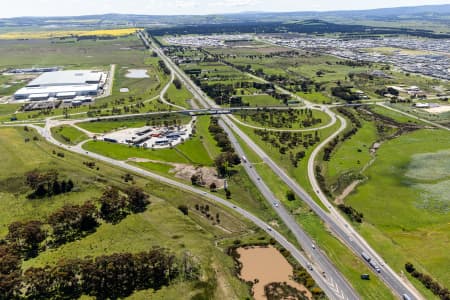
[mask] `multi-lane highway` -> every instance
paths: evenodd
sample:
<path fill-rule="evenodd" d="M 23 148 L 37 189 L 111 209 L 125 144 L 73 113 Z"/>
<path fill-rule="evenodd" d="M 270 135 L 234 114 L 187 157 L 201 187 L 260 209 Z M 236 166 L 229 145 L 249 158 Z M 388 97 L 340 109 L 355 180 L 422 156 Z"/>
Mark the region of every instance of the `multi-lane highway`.
<path fill-rule="evenodd" d="M 332 112 L 328 106 L 320 105 L 314 105 L 302 99 L 308 108 L 321 109 L 331 117 L 331 122 L 322 127 L 327 128 L 339 121 L 341 126 L 335 133 L 320 144 L 313 152 L 308 162 L 308 175 L 315 193 L 320 200 L 328 209 L 327 211 L 321 208 L 308 193 L 267 155 L 260 147 L 234 124 L 237 120 L 226 115 L 234 110 L 221 108 L 217 105 L 183 72 L 154 43 L 150 43 L 145 33 L 138 33 L 144 41 L 163 60 L 171 71 L 171 77 L 169 82 L 162 90 L 160 96 L 161 101 L 178 109 L 180 113 L 193 114 L 201 113 L 206 114 L 216 114 L 220 116 L 220 124 L 227 134 L 236 151 L 242 157 L 246 156 L 235 136 L 236 135 L 259 156 L 268 167 L 307 204 L 322 220 L 335 235 L 358 257 L 370 267 L 369 262 L 361 257 L 362 253 L 367 253 L 380 268 L 377 274 L 398 297 L 406 294 L 412 299 L 422 299 L 422 297 L 412 285 L 405 279 L 400 278 L 397 273 L 384 263 L 380 257 L 331 204 L 321 191 L 314 174 L 314 162 L 321 149 L 333 138 L 341 133 L 346 127 L 346 120 Z M 307 269 L 317 283 L 331 299 L 359 299 L 358 295 L 344 277 L 329 260 L 326 256 L 307 234 L 303 231 L 292 215 L 284 207 L 261 178 L 255 169 L 247 160 L 243 158 L 243 165 L 250 178 L 270 205 L 293 234 L 298 242 L 302 247 L 303 252 L 298 249 L 273 228 L 252 214 L 215 195 L 128 164 L 123 161 L 116 160 L 83 150 L 82 145 L 72 146 L 63 145 L 54 139 L 51 134 L 51 128 L 62 124 L 68 124 L 76 126 L 76 122 L 103 119 L 111 119 L 125 117 L 141 116 L 174 112 L 158 112 L 154 113 L 116 116 L 78 120 L 57 120 L 53 117 L 46 119 L 46 124 L 44 128 L 24 122 L 20 124 L 33 127 L 49 142 L 73 152 L 93 158 L 159 181 L 193 193 L 199 194 L 233 210 L 263 229 L 289 251 L 298 262 Z M 164 96 L 176 76 L 180 79 L 204 109 L 186 109 L 168 102 Z M 432 126 L 436 124 L 429 122 Z"/>
<path fill-rule="evenodd" d="M 318 271 L 327 279 L 327 283 L 328 289 L 333 289 L 333 294 L 328 296 L 334 299 L 359 299 L 358 295 L 344 277 L 328 259 L 314 244 L 312 239 L 305 233 L 294 219 L 273 194 L 252 166 L 244 162 L 244 166 L 249 176 L 269 203 L 273 206 L 280 217 L 294 235 L 301 246 L 311 259 L 313 264 L 318 270 L 308 270 L 312 274 Z M 213 104 L 210 99 L 199 90 L 182 71 L 177 68 L 171 60 L 167 58 L 159 48 L 153 47 L 153 50 L 157 52 L 160 58 L 164 60 L 166 64 L 188 88 L 191 92 L 204 107 L 210 107 L 213 109 L 221 109 L 217 105 Z M 230 128 L 237 129 L 231 120 L 222 116 L 221 124 L 228 136 L 238 154 L 242 157 L 244 153 L 241 147 Z M 310 265 L 302 265 L 306 268 Z"/>
<path fill-rule="evenodd" d="M 329 287 L 334 290 L 334 296 L 343 299 L 358 299 L 358 296 L 351 286 L 324 254 L 320 251 L 318 246 L 316 246 L 314 241 L 300 227 L 292 216 L 266 184 L 252 165 L 245 157 L 245 153 L 241 146 L 235 137 L 232 131 L 224 121 L 220 119 L 219 123 L 227 134 L 237 154 L 243 158 L 243 165 L 250 178 L 261 193 L 268 202 L 269 206 L 273 207 L 281 219 L 294 235 L 300 245 L 311 259 L 311 263 L 303 266 L 311 272 L 317 272 L 326 278 Z"/>
<path fill-rule="evenodd" d="M 248 146 L 253 149 L 272 170 L 278 176 L 304 201 L 308 204 L 311 208 L 329 227 L 333 232 L 353 253 L 370 266 L 367 261 L 360 256 L 364 252 L 372 254 L 372 259 L 377 261 L 377 264 L 382 267 L 378 275 L 395 294 L 400 297 L 406 294 L 412 299 L 421 299 L 423 298 L 417 290 L 405 279 L 400 278 L 398 274 L 387 265 L 381 261 L 380 257 L 348 223 L 328 202 L 325 198 L 323 202 L 328 204 L 329 213 L 323 210 L 304 190 L 298 183 L 293 180 L 258 146 L 242 131 L 234 125 L 233 129 Z M 185 74 L 167 57 L 161 49 L 152 45 L 152 49 L 160 56 L 170 68 L 177 75 L 200 102 L 203 106 L 215 108 L 219 107 L 210 99 L 191 81 L 189 77 Z M 233 126 L 233 122 L 226 116 L 222 116 L 223 122 L 229 126 Z M 341 126 L 336 134 L 339 134 L 345 128 L 343 119 L 341 119 Z M 325 106 L 321 106 L 331 116 L 336 115 Z M 321 200 L 324 198 L 319 189 L 314 190 Z M 310 174 L 312 180 L 315 174 Z M 291 222 L 286 218 L 285 223 Z"/>
<path fill-rule="evenodd" d="M 83 143 L 73 146 L 68 146 L 57 141 L 51 134 L 51 127 L 58 126 L 58 122 L 47 122 L 44 128 L 30 124 L 22 124 L 33 128 L 44 138 L 51 143 L 66 150 L 104 162 L 134 173 L 175 187 L 199 195 L 228 208 L 234 211 L 257 226 L 265 231 L 281 245 L 290 252 L 293 257 L 302 265 L 306 267 L 311 266 L 309 271 L 311 275 L 316 282 L 323 290 L 330 299 L 358 299 L 355 294 L 351 297 L 347 297 L 342 288 L 328 277 L 323 275 L 319 269 L 313 269 L 318 265 L 290 242 L 279 232 L 268 224 L 251 213 L 228 201 L 213 194 L 200 189 L 153 173 L 131 165 L 125 162 L 106 157 L 92 152 L 87 151 L 82 148 Z M 318 250 L 316 257 L 324 256 Z M 237 141 L 233 140 L 233 144 L 237 144 Z M 6 126 L 19 126 L 17 125 L 3 125 Z"/>

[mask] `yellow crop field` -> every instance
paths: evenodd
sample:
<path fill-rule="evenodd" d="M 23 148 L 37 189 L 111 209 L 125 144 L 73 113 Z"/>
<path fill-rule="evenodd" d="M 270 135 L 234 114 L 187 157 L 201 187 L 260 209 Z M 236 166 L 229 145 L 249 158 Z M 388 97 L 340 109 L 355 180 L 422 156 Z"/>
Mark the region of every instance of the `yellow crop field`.
<path fill-rule="evenodd" d="M 62 31 L 41 31 L 19 32 L 11 32 L 0 34 L 0 39 L 9 39 L 7 40 L 16 39 L 38 39 L 57 38 L 61 37 L 82 36 L 88 36 L 92 35 L 101 36 L 113 36 L 115 37 L 124 36 L 135 33 L 137 31 L 142 29 L 138 28 L 123 28 L 121 29 L 112 29 L 90 30 L 84 30 Z"/>

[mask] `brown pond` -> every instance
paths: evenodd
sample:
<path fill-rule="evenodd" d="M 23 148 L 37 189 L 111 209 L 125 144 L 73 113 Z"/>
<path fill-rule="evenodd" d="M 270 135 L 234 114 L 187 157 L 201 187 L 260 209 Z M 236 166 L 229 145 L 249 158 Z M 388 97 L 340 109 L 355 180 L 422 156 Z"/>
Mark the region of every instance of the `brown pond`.
<path fill-rule="evenodd" d="M 240 256 L 239 261 L 243 264 L 240 276 L 243 280 L 253 282 L 257 279 L 257 283 L 253 285 L 253 292 L 255 300 L 266 300 L 267 298 L 264 292 L 264 287 L 268 284 L 276 282 L 282 283 L 285 282 L 292 287 L 300 291 L 307 291 L 306 296 L 311 300 L 311 293 L 302 285 L 292 280 L 293 268 L 286 259 L 276 248 L 271 246 L 267 247 L 254 247 L 242 248 L 236 249 Z"/>

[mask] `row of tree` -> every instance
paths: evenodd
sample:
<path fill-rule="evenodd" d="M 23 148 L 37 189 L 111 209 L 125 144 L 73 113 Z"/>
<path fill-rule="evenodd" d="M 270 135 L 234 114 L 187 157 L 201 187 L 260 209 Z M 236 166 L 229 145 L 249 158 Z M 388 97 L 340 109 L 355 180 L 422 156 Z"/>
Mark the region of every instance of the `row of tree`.
<path fill-rule="evenodd" d="M 20 272 L 21 264 L 20 259 L 9 252 L 8 248 L 0 245 L 0 299 L 75 299 L 84 294 L 101 299 L 113 299 L 122 298 L 130 295 L 137 290 L 152 289 L 156 290 L 168 285 L 177 277 L 188 280 L 194 280 L 198 278 L 199 270 L 196 263 L 191 256 L 185 255 L 179 260 L 165 248 L 155 248 L 149 251 L 134 254 L 128 253 L 115 254 L 107 256 L 101 256 L 94 259 L 78 259 L 61 261 L 54 266 L 47 266 L 40 268 L 31 267 L 22 273 Z"/>
<path fill-rule="evenodd" d="M 8 231 L 5 241 L 10 248 L 18 256 L 27 259 L 37 256 L 40 251 L 45 250 L 46 247 L 57 247 L 68 242 L 73 241 L 94 232 L 100 224 L 101 220 L 111 223 L 117 223 L 131 213 L 135 213 L 142 212 L 150 202 L 148 201 L 149 196 L 142 191 L 142 189 L 132 186 L 122 192 L 113 187 L 108 187 L 98 200 L 99 209 L 94 203 L 89 201 L 81 205 L 77 205 L 67 204 L 48 216 L 44 222 L 38 220 L 18 221 L 11 223 L 8 227 Z"/>
<path fill-rule="evenodd" d="M 169 75 L 171 74 L 171 72 L 169 68 L 168 68 L 166 64 L 163 60 L 160 60 L 159 59 L 158 64 L 160 68 L 164 73 L 164 74 Z"/>
<path fill-rule="evenodd" d="M 219 177 L 223 178 L 229 175 L 229 169 L 241 163 L 241 160 L 238 154 L 236 154 L 227 135 L 223 129 L 219 124 L 219 119 L 212 117 L 210 119 L 209 131 L 217 143 L 217 146 L 221 148 L 221 153 L 216 157 L 214 161 Z"/>
<path fill-rule="evenodd" d="M 338 208 L 346 214 L 350 219 L 350 220 L 355 222 L 362 223 L 363 219 L 363 213 L 357 211 L 357 210 L 350 206 L 348 206 L 344 204 L 340 204 L 339 203 Z"/>
<path fill-rule="evenodd" d="M 310 127 L 320 123 L 323 121 L 319 118 L 315 118 L 311 109 L 291 109 L 282 112 L 271 110 L 262 110 L 254 112 L 249 112 L 245 111 L 241 112 L 241 116 L 244 121 L 249 117 L 254 122 L 259 124 L 260 126 L 276 128 L 292 128 L 295 123 L 299 124 L 299 127 Z"/>
<path fill-rule="evenodd" d="M 59 180 L 59 173 L 55 170 L 51 170 L 47 172 L 42 172 L 35 170 L 25 174 L 25 181 L 28 186 L 33 189 L 32 193 L 28 195 L 28 199 L 42 199 L 40 198 L 55 196 L 61 194 L 67 193 L 72 191 L 74 187 L 74 183 L 71 179 L 65 180 Z"/>
<path fill-rule="evenodd" d="M 450 300 L 450 290 L 447 288 L 442 286 L 430 276 L 421 272 L 417 271 L 413 265 L 413 264 L 409 262 L 405 264 L 405 268 L 407 272 L 411 274 L 413 277 L 418 279 L 426 288 L 430 290 L 437 296 L 442 300 Z"/>

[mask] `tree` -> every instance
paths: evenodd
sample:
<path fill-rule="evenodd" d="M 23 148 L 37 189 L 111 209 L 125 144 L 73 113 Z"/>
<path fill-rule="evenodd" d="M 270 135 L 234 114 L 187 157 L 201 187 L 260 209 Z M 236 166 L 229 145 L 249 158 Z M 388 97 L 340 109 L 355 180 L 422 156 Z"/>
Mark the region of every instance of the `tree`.
<path fill-rule="evenodd" d="M 201 185 L 201 178 L 199 174 L 193 174 L 191 177 L 191 181 L 192 185 Z"/>
<path fill-rule="evenodd" d="M 179 205 L 178 208 L 183 214 L 187 216 L 189 211 L 188 206 L 184 205 Z"/>
<path fill-rule="evenodd" d="M 79 238 L 89 232 L 94 231 L 99 224 L 97 220 L 98 210 L 92 202 L 88 201 L 81 206 L 75 205 L 66 205 L 56 211 L 48 217 L 48 222 L 52 229 L 54 238 L 56 244 L 62 244 Z"/>
<path fill-rule="evenodd" d="M 74 184 L 72 180 L 70 178 L 67 183 L 66 190 L 68 192 L 72 191 L 72 190 L 74 186 Z"/>
<path fill-rule="evenodd" d="M 412 263 L 408 262 L 405 264 L 405 268 L 408 273 L 411 273 L 415 271 L 415 268 Z"/>
<path fill-rule="evenodd" d="M 8 228 L 8 233 L 6 239 L 12 246 L 14 248 L 26 258 L 30 258 L 36 256 L 39 249 L 40 245 L 46 238 L 46 232 L 42 228 L 43 224 L 39 221 L 32 220 L 23 222 L 19 221 L 11 223 Z"/>
<path fill-rule="evenodd" d="M 128 207 L 133 213 L 137 213 L 145 211 L 146 207 L 150 204 L 149 197 L 141 188 L 134 186 L 132 186 L 125 190 L 125 192 L 128 197 Z"/>
<path fill-rule="evenodd" d="M 22 264 L 20 256 L 15 253 L 13 249 L 9 246 L 4 245 L 0 245 L 0 299 L 14 299 L 16 294 L 19 292 L 21 277 L 21 264 Z"/>
<path fill-rule="evenodd" d="M 217 186 L 215 182 L 212 182 L 209 187 L 211 192 L 215 192 L 217 190 Z"/>
<path fill-rule="evenodd" d="M 182 88 L 182 84 L 180 80 L 177 78 L 175 78 L 173 82 L 173 83 L 176 88 L 176 89 L 180 90 Z"/>
<path fill-rule="evenodd" d="M 42 268 L 38 268 L 32 267 L 26 270 L 24 274 L 24 279 L 22 284 L 24 288 L 24 292 L 25 298 L 30 299 L 53 299 L 55 295 L 55 281 L 50 267 L 48 266 Z"/>
<path fill-rule="evenodd" d="M 54 181 L 52 187 L 52 193 L 53 195 L 57 195 L 61 194 L 62 190 L 60 183 L 58 181 Z"/>
<path fill-rule="evenodd" d="M 286 197 L 288 201 L 294 201 L 296 198 L 295 193 L 291 190 L 290 190 L 286 192 Z"/>
<path fill-rule="evenodd" d="M 127 202 L 125 197 L 120 194 L 118 189 L 114 187 L 108 187 L 101 196 L 99 200 L 100 206 L 100 214 L 101 218 L 110 223 L 116 224 L 126 217 L 128 213 L 126 209 L 127 207 Z"/>

